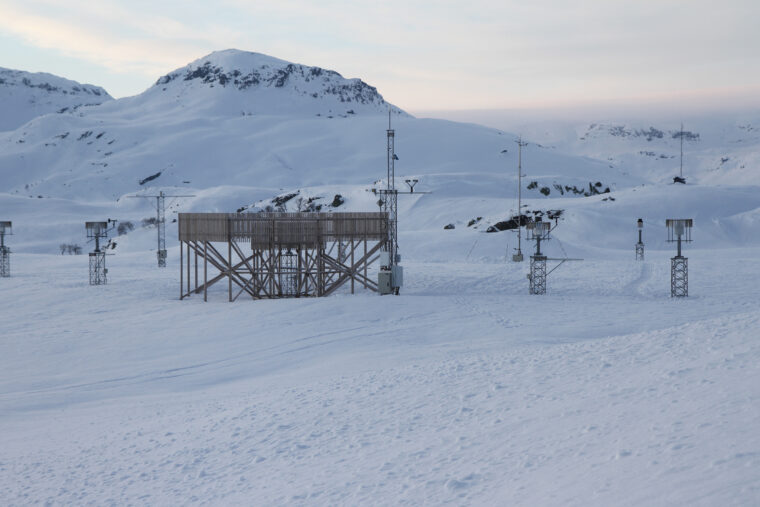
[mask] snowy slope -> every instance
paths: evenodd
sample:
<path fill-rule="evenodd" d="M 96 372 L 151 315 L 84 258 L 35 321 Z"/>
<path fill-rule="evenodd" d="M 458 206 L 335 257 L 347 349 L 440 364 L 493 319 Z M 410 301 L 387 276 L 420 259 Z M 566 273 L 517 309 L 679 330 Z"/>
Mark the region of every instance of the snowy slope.
<path fill-rule="evenodd" d="M 527 297 L 523 265 L 479 262 L 407 263 L 407 285 L 400 298 L 341 294 L 330 298 L 227 303 L 222 289 L 204 304 L 200 298 L 176 301 L 178 251 L 171 250 L 168 270 L 157 271 L 149 252 L 109 258 L 111 285 L 88 288 L 82 257 L 17 255 L 14 277 L 4 281 L 0 302 L 5 309 L 0 360 L 0 494 L 7 506 L 35 503 L 90 504 L 334 505 L 338 504 L 409 505 L 755 505 L 760 499 L 760 381 L 756 284 L 760 271 L 757 248 L 725 251 L 690 250 L 692 295 L 686 302 L 668 298 L 668 252 L 649 251 L 646 263 L 634 263 L 628 251 L 561 268 L 550 277 L 547 297 Z"/>
<path fill-rule="evenodd" d="M 46 73 L 32 73 L 16 70 L 0 68 L 0 124 L 0 131 L 15 130 L 35 117 L 47 114 L 73 112 L 84 106 L 97 105 L 113 99 L 103 88 L 91 85 L 83 84 Z"/>

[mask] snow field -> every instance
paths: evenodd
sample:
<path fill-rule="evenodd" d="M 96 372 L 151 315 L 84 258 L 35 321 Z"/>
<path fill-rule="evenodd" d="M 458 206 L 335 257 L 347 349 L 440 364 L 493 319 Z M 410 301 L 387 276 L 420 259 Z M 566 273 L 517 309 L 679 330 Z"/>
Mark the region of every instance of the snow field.
<path fill-rule="evenodd" d="M 718 251 L 690 250 L 691 297 L 681 302 L 669 299 L 668 252 L 651 251 L 645 264 L 614 258 L 562 266 L 550 276 L 547 297 L 528 297 L 524 265 L 488 263 L 407 263 L 407 286 L 400 298 L 342 294 L 322 299 L 226 302 L 225 291 L 215 291 L 205 305 L 200 297 L 178 302 L 176 249 L 171 252 L 169 269 L 158 271 L 149 252 L 109 257 L 110 286 L 86 286 L 86 256 L 15 255 L 13 277 L 2 281 L 3 322 L 0 395 L 0 494 L 9 506 L 33 503 L 90 504 L 302 504 L 749 505 L 760 499 L 760 403 L 760 348 L 755 337 L 759 314 L 752 298 L 760 265 L 754 248 Z"/>

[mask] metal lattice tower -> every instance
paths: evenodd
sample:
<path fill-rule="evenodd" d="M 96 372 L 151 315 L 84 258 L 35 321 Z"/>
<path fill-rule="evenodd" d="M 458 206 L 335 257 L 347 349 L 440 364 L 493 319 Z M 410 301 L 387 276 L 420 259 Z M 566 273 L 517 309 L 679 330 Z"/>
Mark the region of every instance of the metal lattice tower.
<path fill-rule="evenodd" d="M 389 110 L 389 123 L 387 133 L 387 187 L 386 189 L 383 210 L 388 213 L 389 217 L 388 243 L 387 247 L 390 254 L 388 268 L 396 264 L 398 255 L 398 231 L 397 227 L 398 209 L 398 195 L 395 186 L 395 132 L 391 127 L 391 114 Z"/>
<path fill-rule="evenodd" d="M 89 285 L 103 285 L 107 283 L 106 253 L 100 249 L 100 238 L 104 239 L 108 237 L 108 233 L 113 227 L 109 228 L 110 224 L 115 223 L 115 220 L 108 219 L 106 222 L 85 222 L 87 237 L 95 240 L 95 247 L 94 251 L 89 253 Z"/>
<path fill-rule="evenodd" d="M 682 256 L 682 242 L 691 242 L 691 230 L 693 226 L 693 219 L 666 219 L 666 226 L 668 229 L 668 242 L 677 242 L 677 255 L 671 259 L 671 297 L 688 297 L 688 258 Z"/>
<path fill-rule="evenodd" d="M 671 297 L 688 297 L 688 258 L 682 257 L 673 257 L 671 260 Z"/>
<path fill-rule="evenodd" d="M 518 222 L 518 242 L 517 253 L 513 254 L 513 262 L 523 262 L 523 255 L 521 251 L 521 238 L 522 216 L 521 193 L 521 180 L 522 176 L 521 161 L 521 151 L 523 146 L 527 146 L 528 143 L 522 142 L 520 137 L 516 142 L 518 145 L 518 208 L 517 212 Z"/>
<path fill-rule="evenodd" d="M 12 222 L 8 221 L 0 221 L 0 277 L 10 277 L 10 248 L 5 245 L 5 234 L 12 235 Z"/>
<path fill-rule="evenodd" d="M 168 197 L 175 198 L 190 197 L 194 197 L 194 195 L 167 195 L 161 190 L 158 195 L 148 195 L 128 196 L 132 198 L 155 198 L 156 200 L 155 206 L 157 215 L 156 216 L 157 238 L 157 257 L 158 267 L 166 267 L 166 261 L 167 255 L 165 233 L 165 198 Z"/>
<path fill-rule="evenodd" d="M 635 246 L 636 260 L 640 261 L 644 261 L 644 244 L 642 240 L 643 219 L 639 218 L 637 222 L 638 234 L 638 241 Z"/>
<path fill-rule="evenodd" d="M 534 255 L 530 257 L 529 293 L 533 295 L 542 295 L 546 293 L 546 276 L 547 278 L 546 265 L 547 257 L 542 255 Z"/>
<path fill-rule="evenodd" d="M 530 294 L 541 295 L 546 293 L 546 283 L 547 273 L 546 268 L 547 256 L 543 255 L 541 251 L 541 241 L 550 239 L 550 222 L 535 221 L 527 225 L 528 235 L 528 239 L 536 241 L 536 249 L 535 254 L 530 257 L 529 292 Z"/>
<path fill-rule="evenodd" d="M 388 237 L 384 252 L 387 253 L 382 257 L 380 277 L 389 277 L 389 283 L 380 285 L 391 287 L 388 291 L 398 295 L 403 279 L 402 268 L 398 265 L 400 258 L 398 251 L 398 191 L 395 186 L 395 162 L 398 158 L 395 153 L 395 132 L 391 127 L 391 112 L 389 108 L 389 119 L 387 133 L 387 147 L 386 151 L 387 161 L 387 188 L 379 191 L 382 201 L 381 209 L 388 214 Z"/>

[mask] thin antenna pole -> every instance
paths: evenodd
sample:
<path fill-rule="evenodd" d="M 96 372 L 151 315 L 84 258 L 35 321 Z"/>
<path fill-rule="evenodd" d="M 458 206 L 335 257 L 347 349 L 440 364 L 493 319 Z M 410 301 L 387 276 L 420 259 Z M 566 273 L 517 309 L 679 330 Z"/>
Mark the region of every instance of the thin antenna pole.
<path fill-rule="evenodd" d="M 683 122 L 681 122 L 680 139 L 680 170 L 679 174 L 682 179 L 683 177 L 683 171 L 682 173 L 683 167 Z"/>
<path fill-rule="evenodd" d="M 166 225 L 165 214 L 165 198 L 168 197 L 176 198 L 195 197 L 194 195 L 167 195 L 161 190 L 158 195 L 143 195 L 127 196 L 133 198 L 156 198 L 156 206 L 157 248 L 157 257 L 158 267 L 166 267 L 166 259 L 167 255 L 166 248 L 165 229 Z"/>
<path fill-rule="evenodd" d="M 517 217 L 518 223 L 518 244 L 517 253 L 514 257 L 514 260 L 522 261 L 523 258 L 521 250 L 521 230 L 522 224 L 521 201 L 521 180 L 522 176 L 521 161 L 521 151 L 522 147 L 528 144 L 521 141 L 521 135 L 516 142 L 518 145 L 518 211 Z"/>

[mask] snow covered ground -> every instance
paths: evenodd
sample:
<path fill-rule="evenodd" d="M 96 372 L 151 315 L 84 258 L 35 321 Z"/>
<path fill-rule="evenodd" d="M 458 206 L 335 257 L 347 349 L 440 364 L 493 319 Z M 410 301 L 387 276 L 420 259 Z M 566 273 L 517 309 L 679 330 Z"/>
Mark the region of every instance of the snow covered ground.
<path fill-rule="evenodd" d="M 169 270 L 156 270 L 150 251 L 109 257 L 110 285 L 88 287 L 85 256 L 15 255 L 12 278 L 2 280 L 3 335 L 0 368 L 0 495 L 6 504 L 300 504 L 676 505 L 752 505 L 760 502 L 760 352 L 756 281 L 760 272 L 757 247 L 717 250 L 690 249 L 690 298 L 676 301 L 669 298 L 669 251 L 649 251 L 643 264 L 631 260 L 632 250 L 604 252 L 551 273 L 547 296 L 527 296 L 526 264 L 491 262 L 407 262 L 407 286 L 400 297 L 340 294 L 331 298 L 227 303 L 222 292 L 178 302 L 177 249 L 170 251 Z"/>

